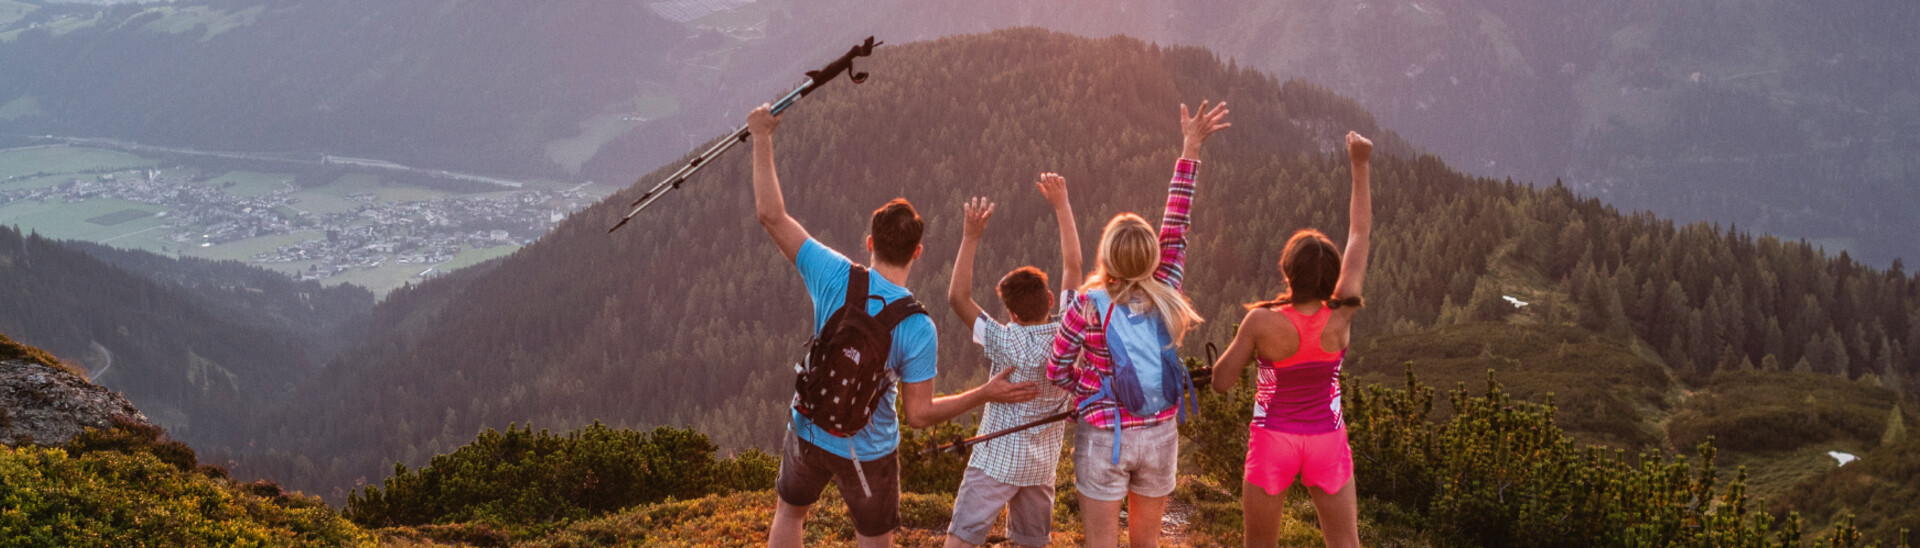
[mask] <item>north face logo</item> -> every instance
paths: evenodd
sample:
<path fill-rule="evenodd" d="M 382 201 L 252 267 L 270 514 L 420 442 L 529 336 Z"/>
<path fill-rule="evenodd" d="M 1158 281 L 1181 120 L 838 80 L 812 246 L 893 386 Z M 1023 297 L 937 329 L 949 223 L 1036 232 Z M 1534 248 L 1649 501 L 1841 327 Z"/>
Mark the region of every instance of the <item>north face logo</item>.
<path fill-rule="evenodd" d="M 857 349 L 850 347 L 845 347 L 843 350 L 843 354 L 847 356 L 852 362 L 859 363 L 861 355 Z"/>

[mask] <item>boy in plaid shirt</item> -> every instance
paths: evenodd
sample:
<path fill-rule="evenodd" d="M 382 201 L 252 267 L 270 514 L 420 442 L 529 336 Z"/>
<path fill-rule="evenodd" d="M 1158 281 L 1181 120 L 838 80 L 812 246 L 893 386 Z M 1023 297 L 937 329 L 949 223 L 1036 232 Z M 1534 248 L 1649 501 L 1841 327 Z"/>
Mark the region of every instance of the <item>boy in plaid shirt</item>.
<path fill-rule="evenodd" d="M 1003 508 L 1008 509 L 1008 537 L 1019 546 L 1046 546 L 1050 541 L 1055 475 L 1064 438 L 1065 423 L 1057 422 L 986 441 L 974 449 L 954 504 L 954 513 L 945 545 L 950 548 L 984 545 L 990 529 Z M 951 308 L 971 327 L 974 343 L 982 345 L 995 376 L 1011 368 L 1010 382 L 1046 381 L 1046 370 L 1059 324 L 1049 314 L 1053 304 L 1046 274 L 1030 265 L 1008 273 L 998 284 L 998 294 L 1012 317 L 1005 325 L 986 315 L 970 295 L 974 253 L 994 206 L 984 198 L 974 198 L 965 204 L 965 227 L 948 294 Z M 1064 258 L 1062 288 L 1077 288 L 1082 282 L 1080 246 L 1064 178 L 1054 173 L 1044 173 L 1036 185 L 1054 209 L 1059 228 Z M 1064 410 L 1069 394 L 1046 383 L 1038 382 L 1045 389 L 1041 396 L 1023 403 L 988 403 L 979 430 L 981 434 L 1003 430 Z M 1063 290 L 1060 302 L 1071 302 L 1076 298 L 1071 289 Z"/>

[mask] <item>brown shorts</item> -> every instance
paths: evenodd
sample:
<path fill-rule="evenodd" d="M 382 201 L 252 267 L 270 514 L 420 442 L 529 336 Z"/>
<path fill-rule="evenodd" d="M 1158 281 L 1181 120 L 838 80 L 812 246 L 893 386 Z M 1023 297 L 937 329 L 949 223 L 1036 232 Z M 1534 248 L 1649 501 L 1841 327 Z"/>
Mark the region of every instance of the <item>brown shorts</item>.
<path fill-rule="evenodd" d="M 780 499 L 790 506 L 807 507 L 817 502 L 826 485 L 831 481 L 838 489 L 848 506 L 848 513 L 859 536 L 876 537 L 892 532 L 899 526 L 899 471 L 897 451 L 875 460 L 860 462 L 860 469 L 864 474 L 871 496 L 866 495 L 852 460 L 834 454 L 798 438 L 789 429 L 783 442 L 781 464 L 775 487 Z"/>

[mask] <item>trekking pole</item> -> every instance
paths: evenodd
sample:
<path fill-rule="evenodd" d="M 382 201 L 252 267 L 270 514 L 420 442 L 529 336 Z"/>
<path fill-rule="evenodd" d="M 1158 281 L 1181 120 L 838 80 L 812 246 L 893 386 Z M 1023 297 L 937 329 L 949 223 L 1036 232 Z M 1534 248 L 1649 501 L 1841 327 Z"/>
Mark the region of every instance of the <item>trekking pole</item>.
<path fill-rule="evenodd" d="M 1190 376 L 1192 376 L 1194 387 L 1202 389 L 1210 387 L 1212 374 L 1211 365 L 1217 363 L 1218 348 L 1214 343 L 1208 342 L 1205 346 L 1205 352 L 1208 360 L 1198 369 L 1189 371 Z"/>
<path fill-rule="evenodd" d="M 632 203 L 633 209 L 607 232 L 611 233 L 627 224 L 632 218 L 668 192 L 678 189 L 688 178 L 712 160 L 725 153 L 738 143 L 746 141 L 750 134 L 749 128 L 743 124 L 729 136 L 712 146 L 650 189 Z M 825 85 L 843 72 L 852 71 L 853 58 L 869 56 L 874 48 L 882 44 L 869 35 L 864 43 L 853 46 L 847 53 L 818 70 L 806 72 L 807 80 L 771 104 L 771 112 L 777 116 L 799 99 Z M 863 83 L 869 77 L 867 72 L 852 72 L 848 77 L 855 84 Z"/>
<path fill-rule="evenodd" d="M 959 440 L 946 444 L 921 450 L 921 455 L 930 455 L 942 452 L 948 452 L 962 454 L 968 451 L 972 446 L 1014 433 L 1061 421 L 1072 419 L 1078 415 L 1078 410 L 1068 410 L 1003 430 Z"/>

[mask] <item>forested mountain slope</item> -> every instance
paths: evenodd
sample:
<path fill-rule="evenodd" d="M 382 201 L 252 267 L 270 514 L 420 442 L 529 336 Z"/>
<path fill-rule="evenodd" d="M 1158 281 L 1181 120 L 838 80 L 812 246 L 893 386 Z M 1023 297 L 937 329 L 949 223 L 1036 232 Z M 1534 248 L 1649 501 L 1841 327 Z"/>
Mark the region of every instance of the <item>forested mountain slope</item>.
<path fill-rule="evenodd" d="M 1562 177 L 1577 191 L 1629 210 L 1646 208 L 1683 221 L 1735 222 L 1762 232 L 1817 239 L 1834 252 L 1843 247 L 1876 266 L 1920 255 L 1911 237 L 1920 227 L 1908 212 L 1920 205 L 1920 86 L 1920 37 L 1907 31 L 1907 21 L 1920 20 L 1920 5 L 1896 0 L 1819 4 L 1778 0 L 1591 1 L 1435 0 L 1335 3 L 1300 0 L 999 0 L 925 3 L 793 2 L 794 21 L 851 21 L 898 39 L 922 39 L 1032 24 L 1093 37 L 1123 34 L 1161 43 L 1203 46 L 1256 70 L 1317 82 L 1356 100 L 1415 143 L 1471 173 L 1504 176 L 1545 184 Z"/>
<path fill-rule="evenodd" d="M 1321 227 L 1342 239 L 1346 194 L 1344 161 L 1328 154 L 1347 128 L 1381 136 L 1375 173 L 1376 255 L 1354 360 L 1368 360 L 1366 336 L 1416 335 L 1438 326 L 1502 319 L 1556 325 L 1630 349 L 1688 385 L 1703 383 L 1717 366 L 1772 363 L 1838 377 L 1873 374 L 1910 393 L 1920 332 L 1914 304 L 1920 285 L 1902 270 L 1879 271 L 1796 244 L 1704 225 L 1679 227 L 1649 215 L 1628 215 L 1559 187 L 1537 188 L 1464 176 L 1432 157 L 1420 157 L 1351 102 L 1313 85 L 1236 69 L 1202 49 L 1154 47 L 1133 39 L 1088 40 L 1034 29 L 885 46 L 861 68 L 875 74 L 866 85 L 835 84 L 790 110 L 777 141 L 789 206 L 818 239 L 843 250 L 858 250 L 869 210 L 898 195 L 916 202 L 928 222 L 927 248 L 910 281 L 941 327 L 943 391 L 981 377 L 979 360 L 941 300 L 959 228 L 958 204 L 969 195 L 988 195 L 1001 204 L 978 261 L 984 277 L 1027 263 L 1049 267 L 1059 260 L 1048 211 L 1028 182 L 1043 169 L 1068 176 L 1085 235 L 1122 210 L 1155 215 L 1177 144 L 1177 103 L 1228 99 L 1235 126 L 1209 145 L 1200 176 L 1188 284 L 1207 322 L 1192 341 L 1224 341 L 1245 303 L 1279 291 L 1274 264 L 1282 240 L 1296 227 Z M 618 234 L 605 233 L 639 191 L 633 188 L 569 219 L 551 235 L 485 270 L 398 290 L 375 310 L 370 343 L 349 353 L 280 414 L 265 418 L 261 450 L 243 458 L 239 473 L 267 475 L 319 493 L 381 475 L 395 459 L 414 465 L 459 446 L 478 428 L 530 422 L 544 428 L 568 428 L 598 419 L 619 425 L 690 424 L 728 448 L 767 444 L 784 424 L 791 361 L 810 328 L 799 279 L 767 242 L 752 214 L 745 153 L 719 162 Z M 1619 439 L 1661 446 L 1657 417 L 1633 411 Z M 1668 397 L 1665 377 L 1650 382 L 1650 403 Z M 1504 294 L 1538 303 L 1518 318 Z"/>
<path fill-rule="evenodd" d="M 324 289 L 316 282 L 296 283 L 274 273 L 232 263 L 197 262 L 183 263 L 139 252 L 118 252 L 121 260 L 149 263 L 153 277 L 136 274 L 61 243 L 0 226 L 0 331 L 87 368 L 99 384 L 122 392 L 154 420 L 180 438 L 201 447 L 244 446 L 253 415 L 284 400 L 295 386 L 318 372 L 327 359 L 355 333 L 343 327 L 363 324 L 373 301 L 370 292 L 351 286 Z M 169 275 L 195 279 L 193 283 L 171 280 Z M 188 275 L 194 269 L 208 274 Z"/>

